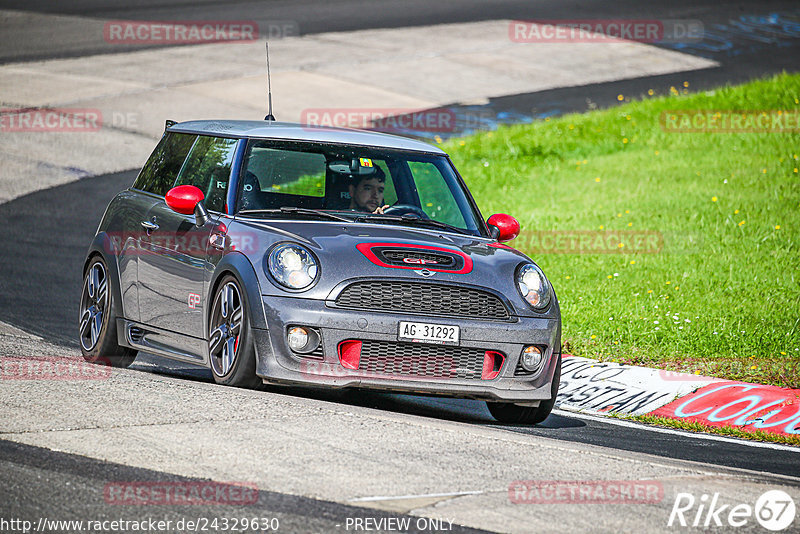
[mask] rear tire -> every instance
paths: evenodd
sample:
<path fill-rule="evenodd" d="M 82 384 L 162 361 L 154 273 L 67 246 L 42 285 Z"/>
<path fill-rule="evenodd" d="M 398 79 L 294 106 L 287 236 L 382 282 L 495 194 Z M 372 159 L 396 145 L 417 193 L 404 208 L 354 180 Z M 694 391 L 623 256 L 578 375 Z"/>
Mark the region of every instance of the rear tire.
<path fill-rule="evenodd" d="M 487 407 L 494 418 L 499 422 L 507 424 L 538 424 L 544 421 L 550 414 L 555 404 L 556 398 L 560 383 L 561 365 L 561 356 L 559 356 L 551 388 L 551 398 L 540 403 L 538 407 L 529 407 L 516 405 L 512 403 L 505 403 L 487 402 Z"/>
<path fill-rule="evenodd" d="M 249 310 L 244 293 L 237 279 L 231 275 L 225 275 L 221 281 L 215 293 L 209 318 L 209 351 L 210 365 L 214 379 L 218 384 L 251 389 L 260 389 L 264 382 L 255 373 L 256 364 L 254 344 L 250 329 Z"/>
<path fill-rule="evenodd" d="M 91 261 L 84 274 L 84 281 L 80 303 L 79 326 L 79 339 L 83 358 L 88 362 L 109 365 L 122 368 L 127 367 L 135 360 L 137 351 L 129 348 L 120 346 L 117 341 L 116 318 L 113 299 L 112 280 L 108 273 L 108 269 L 105 262 L 101 256 L 95 256 Z"/>

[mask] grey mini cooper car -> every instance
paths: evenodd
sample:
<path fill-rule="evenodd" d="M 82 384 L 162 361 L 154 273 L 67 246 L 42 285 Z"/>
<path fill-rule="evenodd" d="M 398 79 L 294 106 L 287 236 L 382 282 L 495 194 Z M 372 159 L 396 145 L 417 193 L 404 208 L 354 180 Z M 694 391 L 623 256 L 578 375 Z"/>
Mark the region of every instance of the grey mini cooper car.
<path fill-rule="evenodd" d="M 306 126 L 266 121 L 195 121 L 176 124 L 169 121 L 162 138 L 131 187 L 119 193 L 108 205 L 86 258 L 80 308 L 79 340 L 86 360 L 127 367 L 141 351 L 209 367 L 216 383 L 253 388 L 266 384 L 361 388 L 482 399 L 497 420 L 508 423 L 539 423 L 551 413 L 559 385 L 561 320 L 557 298 L 545 275 L 529 257 L 502 243 L 517 236 L 520 225 L 509 215 L 493 214 L 486 222 L 446 153 L 431 145 L 400 137 L 364 131 Z"/>

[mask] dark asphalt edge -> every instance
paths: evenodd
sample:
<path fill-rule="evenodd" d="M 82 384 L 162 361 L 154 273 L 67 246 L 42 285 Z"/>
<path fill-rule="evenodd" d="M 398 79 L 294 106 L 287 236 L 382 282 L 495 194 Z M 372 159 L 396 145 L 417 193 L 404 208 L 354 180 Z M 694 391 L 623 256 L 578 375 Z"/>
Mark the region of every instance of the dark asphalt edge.
<path fill-rule="evenodd" d="M 147 469 L 130 466 L 0 439 L 0 461 L 102 482 L 151 482 L 155 483 L 214 482 L 209 479 L 188 477 Z M 347 518 L 359 517 L 382 518 L 408 518 L 415 520 L 422 516 L 388 512 L 377 509 L 362 507 L 259 489 L 257 507 L 267 507 L 273 513 L 280 513 L 344 523 Z M 492 533 L 492 532 L 454 524 L 451 532 L 470 534 Z M 414 533 L 427 533 L 431 531 L 412 528 L 403 532 Z M 315 514 L 304 514 L 308 510 L 313 510 Z"/>

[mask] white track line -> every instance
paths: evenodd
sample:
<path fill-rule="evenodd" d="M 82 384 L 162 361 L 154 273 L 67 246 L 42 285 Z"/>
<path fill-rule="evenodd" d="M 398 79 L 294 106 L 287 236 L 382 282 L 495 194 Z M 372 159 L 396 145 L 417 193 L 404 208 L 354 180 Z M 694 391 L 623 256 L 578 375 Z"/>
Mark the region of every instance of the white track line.
<path fill-rule="evenodd" d="M 762 448 L 786 451 L 789 452 L 800 453 L 800 447 L 796 447 L 764 442 L 732 438 L 711 434 L 699 433 L 653 426 L 642 423 L 614 418 L 591 415 L 583 413 L 559 409 L 554 409 L 552 413 L 566 417 L 574 417 L 631 428 L 666 434 L 678 435 L 683 437 L 687 437 L 712 441 L 719 441 L 758 448 Z"/>
<path fill-rule="evenodd" d="M 382 496 L 364 497 L 351 499 L 347 502 L 367 502 L 391 500 L 424 498 L 437 497 L 453 497 L 471 495 L 476 495 L 486 493 L 483 491 L 465 491 L 463 492 L 441 493 L 429 494 L 394 496 Z"/>

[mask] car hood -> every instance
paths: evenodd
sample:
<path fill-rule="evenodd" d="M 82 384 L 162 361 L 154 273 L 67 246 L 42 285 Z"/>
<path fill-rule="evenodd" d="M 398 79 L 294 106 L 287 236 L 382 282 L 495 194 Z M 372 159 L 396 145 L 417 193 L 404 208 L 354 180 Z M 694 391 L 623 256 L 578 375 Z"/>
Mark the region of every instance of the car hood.
<path fill-rule="evenodd" d="M 310 221 L 271 221 L 258 222 L 237 220 L 239 231 L 258 244 L 245 251 L 266 283 L 262 283 L 262 293 L 270 295 L 288 295 L 265 272 L 265 253 L 273 245 L 280 242 L 295 242 L 305 246 L 317 256 L 321 270 L 318 282 L 309 290 L 297 295 L 307 298 L 333 299 L 349 280 L 362 278 L 401 278 L 485 288 L 502 295 L 519 315 L 529 315 L 530 311 L 518 293 L 514 279 L 517 266 L 532 259 L 511 247 L 486 238 L 378 223 L 345 223 Z M 418 263 L 420 254 L 410 254 L 408 260 L 388 262 L 381 252 L 387 249 L 439 255 L 453 258 L 456 264 L 442 269 L 438 264 Z"/>

